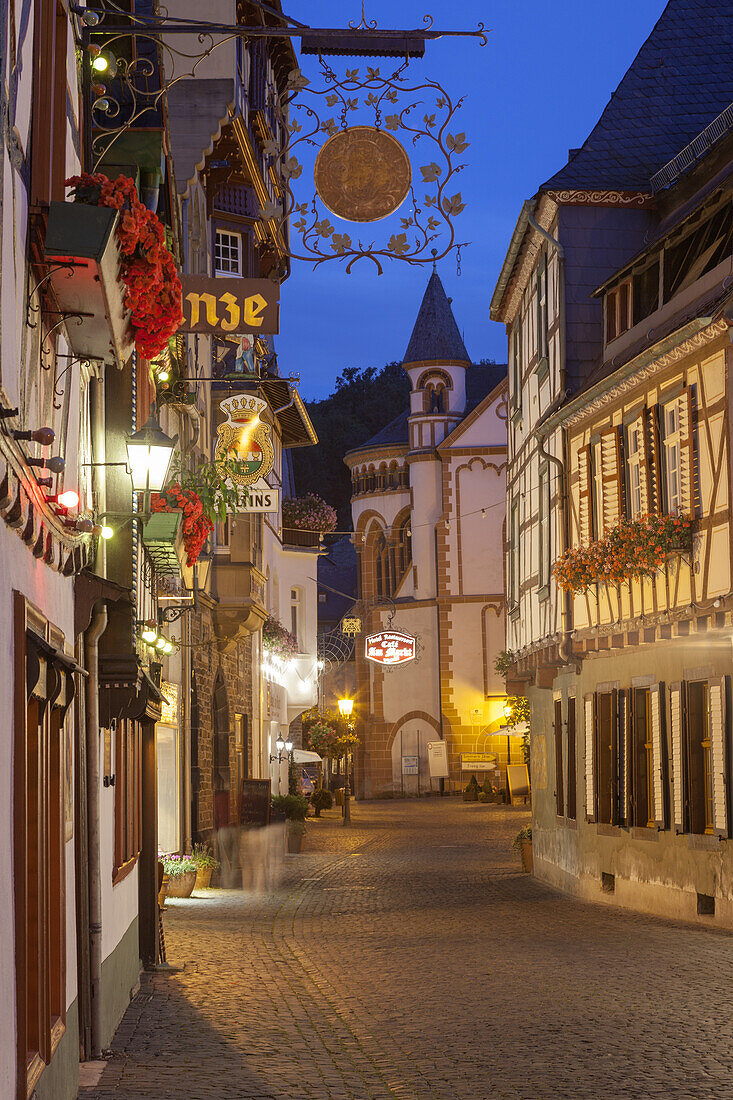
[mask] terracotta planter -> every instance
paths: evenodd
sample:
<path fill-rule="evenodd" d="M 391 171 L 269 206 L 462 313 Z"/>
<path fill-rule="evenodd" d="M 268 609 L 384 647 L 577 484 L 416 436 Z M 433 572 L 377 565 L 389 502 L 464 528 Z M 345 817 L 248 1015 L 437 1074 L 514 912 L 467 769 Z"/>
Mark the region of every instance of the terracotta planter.
<path fill-rule="evenodd" d="M 523 871 L 527 873 L 533 873 L 533 856 L 532 839 L 522 839 L 520 842 L 520 847 L 522 866 Z"/>
<path fill-rule="evenodd" d="M 198 867 L 195 882 L 195 889 L 205 889 L 209 888 L 213 871 L 213 867 L 209 866 Z"/>
<path fill-rule="evenodd" d="M 287 852 L 290 854 L 298 854 L 302 851 L 304 839 L 304 833 L 299 831 L 297 832 L 288 830 L 287 835 Z"/>
<path fill-rule="evenodd" d="M 167 898 L 189 898 L 193 892 L 197 878 L 195 870 L 181 875 L 169 878 L 167 889 Z"/>

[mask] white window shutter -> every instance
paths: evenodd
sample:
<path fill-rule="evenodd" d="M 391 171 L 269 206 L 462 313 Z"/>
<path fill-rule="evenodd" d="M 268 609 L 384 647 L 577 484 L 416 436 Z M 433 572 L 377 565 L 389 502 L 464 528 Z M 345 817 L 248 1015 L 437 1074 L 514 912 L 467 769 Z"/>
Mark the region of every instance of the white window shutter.
<path fill-rule="evenodd" d="M 679 833 L 684 832 L 684 784 L 682 763 L 683 759 L 683 742 L 682 687 L 680 683 L 670 685 L 670 715 L 671 749 L 670 774 L 672 790 L 672 814 L 674 829 Z"/>
<path fill-rule="evenodd" d="M 693 403 L 691 387 L 686 387 L 678 398 L 679 414 L 681 508 L 684 514 L 694 515 L 695 509 L 695 473 L 694 450 L 693 421 Z"/>
<path fill-rule="evenodd" d="M 579 541 L 581 545 L 586 545 L 591 541 L 592 533 L 591 498 L 591 449 L 589 445 L 579 450 L 578 459 L 578 513 Z"/>
<path fill-rule="evenodd" d="M 584 704 L 585 746 L 585 780 L 586 802 L 586 816 L 589 821 L 595 821 L 595 804 L 594 763 L 594 720 L 595 716 L 594 695 L 585 695 Z"/>
<path fill-rule="evenodd" d="M 710 731 L 712 762 L 713 808 L 713 824 L 716 833 L 725 836 L 729 835 L 728 823 L 726 770 L 727 720 L 726 677 L 716 680 L 711 680 L 709 685 Z"/>
<path fill-rule="evenodd" d="M 657 684 L 650 688 L 651 722 L 652 757 L 652 771 L 653 817 L 657 828 L 664 828 L 664 772 L 662 734 L 662 690 L 661 685 Z"/>
<path fill-rule="evenodd" d="M 623 513 L 623 488 L 622 445 L 620 429 L 613 428 L 601 434 L 601 455 L 603 494 L 603 518 L 604 536 L 619 524 Z"/>

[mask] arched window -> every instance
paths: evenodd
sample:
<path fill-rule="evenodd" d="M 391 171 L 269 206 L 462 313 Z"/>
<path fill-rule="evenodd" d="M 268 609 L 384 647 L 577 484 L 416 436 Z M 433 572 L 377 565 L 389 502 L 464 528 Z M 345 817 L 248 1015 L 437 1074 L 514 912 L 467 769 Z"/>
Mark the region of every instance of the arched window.
<path fill-rule="evenodd" d="M 387 486 L 387 468 L 386 463 L 382 463 L 379 467 L 376 477 L 376 488 L 378 492 L 382 492 L 386 490 Z"/>
<path fill-rule="evenodd" d="M 388 489 L 397 489 L 399 485 L 399 476 L 397 463 L 393 461 L 390 465 L 388 477 Z"/>
<path fill-rule="evenodd" d="M 412 563 L 411 534 L 411 519 L 409 511 L 400 521 L 399 517 L 393 534 L 394 542 L 393 551 L 395 588 L 398 587 Z"/>
<path fill-rule="evenodd" d="M 381 530 L 374 543 L 374 563 L 376 596 L 388 596 L 392 595 L 391 588 L 388 547 L 384 533 Z"/>
<path fill-rule="evenodd" d="M 399 468 L 398 483 L 400 488 L 409 488 L 409 470 L 407 466 L 403 466 Z"/>
<path fill-rule="evenodd" d="M 367 473 L 366 482 L 366 491 L 372 494 L 375 490 L 375 474 L 374 467 L 370 466 Z"/>

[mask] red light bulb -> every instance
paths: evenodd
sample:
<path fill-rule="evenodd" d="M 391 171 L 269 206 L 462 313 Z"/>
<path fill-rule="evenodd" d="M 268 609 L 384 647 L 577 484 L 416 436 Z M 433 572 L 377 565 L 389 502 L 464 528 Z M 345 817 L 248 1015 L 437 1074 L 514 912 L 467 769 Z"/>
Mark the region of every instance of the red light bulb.
<path fill-rule="evenodd" d="M 79 506 L 79 496 L 77 492 L 73 490 L 68 490 L 60 494 L 57 499 L 58 504 L 68 509 L 75 508 Z"/>

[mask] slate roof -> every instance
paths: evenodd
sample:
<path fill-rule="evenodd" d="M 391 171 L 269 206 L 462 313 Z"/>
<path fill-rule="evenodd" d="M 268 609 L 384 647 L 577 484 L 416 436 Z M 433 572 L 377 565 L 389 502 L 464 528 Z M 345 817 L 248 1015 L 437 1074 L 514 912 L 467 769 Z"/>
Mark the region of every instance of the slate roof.
<path fill-rule="evenodd" d="M 407 364 L 423 361 L 449 361 L 453 360 L 471 362 L 452 311 L 450 303 L 437 272 L 433 272 L 427 286 L 403 361 Z"/>
<path fill-rule="evenodd" d="M 541 190 L 572 189 L 652 190 L 649 179 L 733 102 L 733 0 L 671 0 L 614 93 L 589 137 L 568 164 L 543 184 Z"/>

